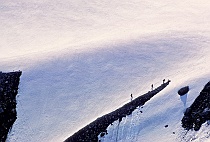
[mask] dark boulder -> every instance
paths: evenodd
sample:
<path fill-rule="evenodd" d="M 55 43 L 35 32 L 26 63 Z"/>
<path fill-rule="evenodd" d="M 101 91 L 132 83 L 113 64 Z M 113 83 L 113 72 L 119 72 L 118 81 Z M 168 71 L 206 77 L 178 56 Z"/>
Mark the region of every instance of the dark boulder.
<path fill-rule="evenodd" d="M 181 97 L 182 96 L 188 93 L 189 89 L 189 86 L 186 86 L 184 87 L 180 89 L 179 89 L 178 93 Z"/>

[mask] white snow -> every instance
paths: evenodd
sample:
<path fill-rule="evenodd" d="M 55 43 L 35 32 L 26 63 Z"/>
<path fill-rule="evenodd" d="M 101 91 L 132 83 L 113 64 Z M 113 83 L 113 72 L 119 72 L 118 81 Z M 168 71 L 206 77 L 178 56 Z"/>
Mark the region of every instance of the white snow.
<path fill-rule="evenodd" d="M 186 107 L 187 99 L 188 94 L 187 94 L 180 96 L 180 99 L 183 103 L 184 107 Z"/>
<path fill-rule="evenodd" d="M 209 0 L 200 0 L 199 2 L 195 0 L 176 1 L 162 0 L 155 1 L 141 0 L 142 1 L 134 0 L 117 0 L 113 1 L 107 0 L 80 0 L 74 1 L 62 0 L 64 1 L 56 0 L 19 0 L 18 2 L 11 0 L 1 0 L 0 13 L 0 34 L 0 46 L 1 50 L 0 57 L 3 60 L 9 60 L 21 56 L 25 56 L 29 57 L 33 54 L 37 54 L 41 56 L 51 51 L 55 52 L 65 48 L 76 49 L 80 49 L 89 43 L 90 44 L 104 44 L 108 42 L 129 40 L 141 36 L 150 36 L 151 34 L 164 33 L 189 32 L 198 35 L 204 32 L 209 32 L 210 20 L 209 8 L 210 4 Z"/>
<path fill-rule="evenodd" d="M 143 106 L 143 108 L 137 109 L 129 116 L 123 119 L 121 123 L 117 121 L 112 125 L 108 126 L 108 135 L 105 135 L 102 141 L 103 142 L 117 141 L 120 142 L 128 141 L 135 142 L 141 141 L 142 142 L 152 141 L 157 142 L 161 141 L 166 142 L 170 141 L 171 142 L 175 142 L 180 141 L 187 142 L 192 140 L 198 142 L 208 142 L 210 135 L 210 127 L 207 123 L 203 124 L 202 128 L 198 132 L 192 131 L 186 132 L 181 126 L 181 119 L 183 118 L 183 114 L 185 107 L 180 99 L 176 89 L 170 88 L 162 92 L 157 96 L 156 96 Z M 201 84 L 207 81 L 210 76 L 206 76 L 206 78 L 198 79 L 193 80 L 195 81 L 189 81 L 187 84 L 191 86 L 195 86 L 196 87 L 191 89 L 188 95 L 190 97 L 187 101 L 187 107 L 191 106 L 190 105 L 199 94 L 198 90 L 202 88 Z M 172 81 L 171 84 L 175 85 Z M 140 113 L 141 110 L 144 113 Z M 168 127 L 164 126 L 168 125 Z"/>
<path fill-rule="evenodd" d="M 180 129 L 180 120 L 183 114 L 184 107 L 176 91 L 187 84 L 191 87 L 187 99 L 186 106 L 190 105 L 204 86 L 209 81 L 210 71 L 210 50 L 209 43 L 210 35 L 209 31 L 210 23 L 210 17 L 209 12 L 210 2 L 206 0 L 197 1 L 193 0 L 179 1 L 160 0 L 156 1 L 118 0 L 113 1 L 95 0 L 60 1 L 56 0 L 19 0 L 18 2 L 10 0 L 2 0 L 0 7 L 0 67 L 1 71 L 23 70 L 21 80 L 17 105 L 18 118 L 15 123 L 7 141 L 12 142 L 35 142 L 39 141 L 46 142 L 55 142 L 62 141 L 78 130 L 97 118 L 121 106 L 130 100 L 131 92 L 134 98 L 150 90 L 151 85 L 158 86 L 164 78 L 172 81 L 168 88 L 147 103 L 143 109 L 143 114 L 138 114 L 138 110 L 119 124 L 119 139 L 139 141 L 176 141 Z M 209 131 L 205 125 L 200 132 L 190 134 L 199 139 L 205 137 L 204 133 Z M 115 133 L 112 126 L 109 131 Z M 176 135 L 171 134 L 176 130 Z M 168 128 L 163 127 L 168 124 Z M 108 135 L 111 140 L 112 135 Z M 130 128 L 125 130 L 126 126 Z M 128 131 L 127 135 L 123 134 Z"/>

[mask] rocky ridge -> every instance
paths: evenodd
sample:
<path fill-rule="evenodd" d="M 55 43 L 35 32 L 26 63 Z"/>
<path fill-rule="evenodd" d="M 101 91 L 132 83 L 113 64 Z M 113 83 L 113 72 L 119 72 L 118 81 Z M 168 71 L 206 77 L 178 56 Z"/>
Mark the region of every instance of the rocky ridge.
<path fill-rule="evenodd" d="M 105 135 L 107 132 L 106 128 L 114 122 L 114 121 L 119 120 L 120 123 L 122 119 L 122 118 L 127 116 L 128 115 L 129 115 L 138 107 L 143 105 L 154 96 L 166 87 L 170 82 L 170 80 L 168 80 L 168 81 L 162 84 L 162 85 L 155 89 L 143 95 L 142 95 L 128 103 L 118 109 L 103 116 L 98 118 L 94 121 L 77 132 L 75 133 L 67 139 L 66 138 L 65 142 L 98 142 L 98 137 L 101 133 L 101 135 Z"/>
<path fill-rule="evenodd" d="M 12 127 L 12 126 L 15 121 L 17 117 L 16 106 L 16 96 L 18 92 L 18 88 L 20 79 L 20 77 L 22 73 L 21 71 L 17 71 L 17 72 L 4 73 L 0 72 L 0 142 L 5 142 L 9 131 Z"/>
<path fill-rule="evenodd" d="M 210 120 L 210 80 L 204 87 L 200 94 L 195 100 L 192 105 L 188 108 L 186 110 L 182 119 L 182 127 L 186 129 L 186 130 L 195 129 L 193 130 L 198 131 L 203 123 L 204 123 L 208 120 Z"/>

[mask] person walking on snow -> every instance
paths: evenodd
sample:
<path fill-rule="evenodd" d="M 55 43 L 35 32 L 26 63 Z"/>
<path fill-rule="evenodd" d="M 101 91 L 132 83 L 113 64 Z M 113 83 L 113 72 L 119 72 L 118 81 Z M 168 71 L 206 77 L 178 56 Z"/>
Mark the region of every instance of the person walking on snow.
<path fill-rule="evenodd" d="M 131 102 L 133 99 L 133 95 L 131 93 Z"/>
<path fill-rule="evenodd" d="M 153 83 L 151 86 L 151 90 L 153 90 Z"/>

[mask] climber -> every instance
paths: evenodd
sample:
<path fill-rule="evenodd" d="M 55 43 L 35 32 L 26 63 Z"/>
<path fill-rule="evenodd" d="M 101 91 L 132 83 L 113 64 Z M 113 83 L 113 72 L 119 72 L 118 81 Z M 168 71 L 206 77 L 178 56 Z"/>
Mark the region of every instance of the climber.
<path fill-rule="evenodd" d="M 133 99 L 133 95 L 131 93 L 131 102 Z"/>

